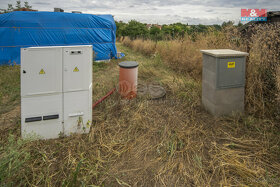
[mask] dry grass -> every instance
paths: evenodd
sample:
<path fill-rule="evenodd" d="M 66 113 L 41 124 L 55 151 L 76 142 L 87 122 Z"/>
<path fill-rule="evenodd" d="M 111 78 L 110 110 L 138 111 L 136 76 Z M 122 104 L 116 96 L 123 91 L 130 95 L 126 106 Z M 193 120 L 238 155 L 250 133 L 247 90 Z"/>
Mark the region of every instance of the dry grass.
<path fill-rule="evenodd" d="M 187 36 L 182 40 L 163 41 L 156 43 L 149 40 L 140 40 L 140 39 L 132 41 L 127 38 L 123 39 L 123 44 L 147 56 L 147 49 L 150 57 L 152 53 L 159 56 L 166 65 L 174 70 L 183 74 L 187 74 L 197 80 L 201 80 L 202 58 L 201 49 L 233 49 L 243 51 L 249 51 L 250 56 L 247 61 L 246 82 L 246 108 L 249 113 L 262 116 L 268 115 L 279 120 L 280 112 L 279 93 L 279 89 L 277 89 L 277 76 L 279 80 L 279 73 L 277 73 L 277 68 L 280 69 L 280 47 L 280 40 L 279 31 L 280 25 L 262 25 L 254 28 L 251 32 L 253 33 L 250 40 L 246 38 L 241 39 L 241 35 L 235 27 L 227 27 L 222 32 L 210 31 L 206 34 L 198 34 L 193 38 Z M 156 49 L 150 50 L 150 47 L 145 46 L 156 46 Z"/>
<path fill-rule="evenodd" d="M 276 72 L 276 80 L 277 84 L 278 94 L 277 99 L 278 97 L 278 101 L 280 104 L 280 66 L 279 66 Z"/>
<path fill-rule="evenodd" d="M 164 41 L 155 42 L 151 40 L 141 40 L 143 39 L 130 40 L 127 36 L 121 41 L 124 45 L 133 49 L 134 51 L 141 52 L 142 54 L 150 56 L 158 54 L 165 63 L 171 68 L 177 71 L 190 74 L 194 78 L 199 79 L 201 75 L 201 69 L 202 56 L 200 50 L 203 49 L 208 49 L 229 48 L 233 49 L 246 50 L 241 47 L 240 40 L 236 39 L 239 37 L 237 29 L 233 27 L 228 27 L 230 28 L 226 28 L 224 32 L 220 32 L 214 31 L 209 30 L 209 33 L 205 34 L 201 33 L 191 37 L 187 36 L 183 39 Z"/>
<path fill-rule="evenodd" d="M 144 54 L 145 55 L 150 56 L 154 54 L 156 49 L 156 43 L 150 40 L 145 40 L 145 41 L 141 39 L 137 39 L 133 40 L 129 39 L 129 37 L 125 37 L 122 41 L 124 45 L 128 46 L 129 47 L 138 52 L 140 52 Z"/>
<path fill-rule="evenodd" d="M 200 83 L 167 67 L 158 57 L 148 58 L 144 56 L 118 44 L 118 49 L 126 54 L 125 60 L 136 60 L 140 63 L 139 70 L 139 81 L 144 83 L 151 82 L 156 82 L 166 88 L 167 96 L 164 100 L 150 101 L 139 98 L 130 102 L 121 100 L 116 92 L 93 110 L 93 125 L 89 134 L 85 135 L 75 135 L 55 140 L 42 141 L 20 141 L 20 116 L 11 116 L 7 119 L 5 124 L 0 124 L 0 179 L 0 185 L 59 186 L 201 186 L 278 186 L 280 182 L 280 163 L 279 130 L 273 121 L 266 119 L 259 119 L 252 116 L 239 116 L 223 118 L 215 118 L 204 111 L 200 103 L 201 91 Z M 118 70 L 117 62 L 113 61 L 109 63 L 94 64 L 93 89 L 93 100 L 97 100 L 117 84 Z"/>
<path fill-rule="evenodd" d="M 280 68 L 280 34 L 279 32 L 280 24 L 276 25 L 264 25 L 258 26 L 252 30 L 252 35 L 249 44 L 250 51 L 249 56 L 247 63 L 247 76 L 246 99 L 249 111 L 256 114 L 264 116 L 266 114 L 274 114 L 280 121 L 280 102 L 276 100 L 279 93 L 279 89 L 277 89 L 277 82 L 280 74 L 276 70 Z"/>

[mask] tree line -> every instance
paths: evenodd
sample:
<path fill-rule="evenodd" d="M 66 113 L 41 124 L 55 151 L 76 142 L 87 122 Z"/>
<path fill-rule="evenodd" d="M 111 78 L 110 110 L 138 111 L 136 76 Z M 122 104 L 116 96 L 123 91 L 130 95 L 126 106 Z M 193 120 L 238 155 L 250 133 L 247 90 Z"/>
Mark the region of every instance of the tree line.
<path fill-rule="evenodd" d="M 139 22 L 135 20 L 132 20 L 127 23 L 125 23 L 121 21 L 116 21 L 117 30 L 116 35 L 118 38 L 123 36 L 127 36 L 131 39 L 141 38 L 146 39 L 159 40 L 168 39 L 172 39 L 180 37 L 184 37 L 187 34 L 192 36 L 193 35 L 197 33 L 207 33 L 209 30 L 214 31 L 220 31 L 225 27 L 234 25 L 234 22 L 231 21 L 225 22 L 221 25 L 216 24 L 214 25 L 201 25 L 203 24 L 195 25 L 190 25 L 181 23 L 177 23 L 166 25 L 168 24 L 161 25 L 157 25 L 155 24 L 151 25 Z M 242 26 L 242 23 L 239 23 L 236 27 Z"/>

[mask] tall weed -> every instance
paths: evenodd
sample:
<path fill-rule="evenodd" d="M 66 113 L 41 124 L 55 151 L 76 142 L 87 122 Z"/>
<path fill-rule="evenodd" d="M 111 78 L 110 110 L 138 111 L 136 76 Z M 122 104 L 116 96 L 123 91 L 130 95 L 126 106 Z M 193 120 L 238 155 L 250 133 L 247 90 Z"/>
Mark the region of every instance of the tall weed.
<path fill-rule="evenodd" d="M 246 88 L 246 101 L 247 107 L 250 113 L 254 113 L 263 116 L 267 114 L 271 114 L 275 116 L 275 117 L 280 116 L 280 106 L 279 99 L 277 102 L 277 97 L 279 97 L 279 83 L 280 55 L 280 41 L 279 24 L 265 24 L 263 25 L 258 25 L 252 30 L 252 34 L 248 42 L 249 52 L 249 57 L 247 61 L 247 66 L 246 77 L 247 81 Z"/>

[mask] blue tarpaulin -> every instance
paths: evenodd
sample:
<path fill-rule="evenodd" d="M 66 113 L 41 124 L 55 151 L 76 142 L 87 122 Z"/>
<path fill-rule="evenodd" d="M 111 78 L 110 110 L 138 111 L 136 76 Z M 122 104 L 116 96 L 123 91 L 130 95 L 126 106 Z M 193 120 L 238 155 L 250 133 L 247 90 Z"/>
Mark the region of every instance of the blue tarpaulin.
<path fill-rule="evenodd" d="M 0 65 L 9 64 L 20 64 L 20 48 L 24 47 L 39 46 L 54 46 L 77 45 L 93 45 L 93 49 L 95 53 L 95 60 L 106 60 L 114 57 L 117 58 L 117 52 L 115 44 L 116 36 L 116 26 L 112 15 L 100 15 L 82 14 L 58 12 L 38 12 L 17 11 L 0 15 Z"/>

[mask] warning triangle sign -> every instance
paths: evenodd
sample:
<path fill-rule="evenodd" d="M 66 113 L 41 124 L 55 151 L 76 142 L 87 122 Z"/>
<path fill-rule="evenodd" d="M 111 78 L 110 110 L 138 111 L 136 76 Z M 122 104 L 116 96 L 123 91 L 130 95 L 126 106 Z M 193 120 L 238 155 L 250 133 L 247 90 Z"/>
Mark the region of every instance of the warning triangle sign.
<path fill-rule="evenodd" d="M 39 73 L 40 74 L 45 74 L 45 72 L 42 68 Z"/>
<path fill-rule="evenodd" d="M 79 72 L 79 70 L 76 66 L 73 71 L 74 72 Z"/>

